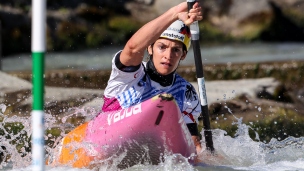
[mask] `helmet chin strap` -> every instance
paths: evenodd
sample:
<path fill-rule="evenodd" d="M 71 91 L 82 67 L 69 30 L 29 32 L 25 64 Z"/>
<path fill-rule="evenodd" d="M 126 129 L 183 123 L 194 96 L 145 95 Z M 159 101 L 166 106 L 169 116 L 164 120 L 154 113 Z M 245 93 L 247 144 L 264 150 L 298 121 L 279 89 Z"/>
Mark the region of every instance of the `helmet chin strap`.
<path fill-rule="evenodd" d="M 160 84 L 160 85 L 165 87 L 166 86 L 170 86 L 172 84 L 176 70 L 175 70 L 171 73 L 167 75 L 162 75 L 159 73 L 157 71 L 153 62 L 153 57 L 154 56 L 150 55 L 150 58 L 148 62 L 147 63 L 146 72 L 149 76 L 151 79 L 152 80 Z"/>

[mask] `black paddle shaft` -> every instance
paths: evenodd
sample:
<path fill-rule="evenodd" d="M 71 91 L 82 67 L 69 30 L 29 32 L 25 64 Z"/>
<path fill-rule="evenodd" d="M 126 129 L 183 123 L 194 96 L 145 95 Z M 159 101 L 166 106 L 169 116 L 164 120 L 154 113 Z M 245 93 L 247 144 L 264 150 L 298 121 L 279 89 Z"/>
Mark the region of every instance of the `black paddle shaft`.
<path fill-rule="evenodd" d="M 199 37 L 199 30 L 197 22 L 196 24 L 195 22 L 196 26 L 195 25 L 191 26 L 190 25 L 191 37 L 191 41 L 193 49 L 194 56 L 196 69 L 196 75 L 198 79 L 198 84 L 200 96 L 201 108 L 202 112 L 200 118 L 198 118 L 203 120 L 204 129 L 204 132 L 206 144 L 207 149 L 213 152 L 214 150 L 212 135 L 210 124 L 208 107 L 207 100 L 205 85 L 204 77 L 202 60 L 201 55 Z M 187 0 L 188 7 L 188 11 L 192 8 L 196 1 L 194 0 Z M 193 27 L 193 26 L 194 26 L 194 30 Z"/>

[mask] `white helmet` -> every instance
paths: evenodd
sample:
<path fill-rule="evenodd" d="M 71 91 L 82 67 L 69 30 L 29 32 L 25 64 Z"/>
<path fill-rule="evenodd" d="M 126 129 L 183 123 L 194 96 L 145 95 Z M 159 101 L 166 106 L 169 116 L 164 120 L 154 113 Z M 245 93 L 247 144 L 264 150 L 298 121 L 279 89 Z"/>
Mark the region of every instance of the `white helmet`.
<path fill-rule="evenodd" d="M 181 20 L 177 20 L 171 24 L 161 35 L 160 37 L 179 41 L 183 43 L 186 47 L 187 51 L 189 50 L 191 43 L 191 35 L 189 27 L 184 24 Z"/>

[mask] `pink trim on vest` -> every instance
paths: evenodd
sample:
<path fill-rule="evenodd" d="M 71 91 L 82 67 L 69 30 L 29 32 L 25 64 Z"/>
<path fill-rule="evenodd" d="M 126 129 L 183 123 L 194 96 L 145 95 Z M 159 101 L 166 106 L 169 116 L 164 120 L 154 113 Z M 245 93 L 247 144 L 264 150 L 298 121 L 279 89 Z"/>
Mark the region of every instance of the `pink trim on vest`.
<path fill-rule="evenodd" d="M 102 107 L 102 112 L 114 111 L 122 109 L 117 99 L 113 97 L 114 98 L 108 98 L 104 96 L 103 95 L 104 103 Z"/>

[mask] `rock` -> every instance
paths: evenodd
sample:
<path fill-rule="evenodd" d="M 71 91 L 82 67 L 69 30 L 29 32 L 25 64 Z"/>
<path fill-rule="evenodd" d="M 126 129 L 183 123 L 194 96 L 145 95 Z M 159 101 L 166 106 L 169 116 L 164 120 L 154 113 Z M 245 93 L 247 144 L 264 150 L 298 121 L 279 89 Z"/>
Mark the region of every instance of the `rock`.
<path fill-rule="evenodd" d="M 223 1 L 206 0 L 204 3 L 207 14 L 208 21 L 212 23 L 215 27 L 219 29 L 224 33 L 237 38 L 246 37 L 250 38 L 255 37 L 260 34 L 264 30 L 265 30 L 272 20 L 274 18 L 272 9 L 267 0 L 254 0 L 256 1 L 248 0 L 233 0 L 225 1 L 225 5 Z"/>
<path fill-rule="evenodd" d="M 45 109 L 47 113 L 55 115 L 62 114 L 75 107 L 79 108 L 84 107 L 92 108 L 99 111 L 103 103 L 102 96 L 104 90 L 94 89 L 71 88 L 53 87 L 45 86 Z M 205 86 L 207 91 L 208 104 L 233 99 L 242 94 L 247 94 L 251 97 L 256 98 L 258 93 L 263 91 L 263 87 L 268 86 L 267 91 L 269 94 L 273 94 L 274 90 L 279 83 L 273 78 L 263 78 L 259 79 L 247 79 L 228 81 L 207 81 Z M 10 110 L 11 113 L 16 113 L 29 114 L 31 111 L 32 97 L 30 93 L 32 87 L 31 83 L 3 73 L 0 73 L 0 78 L 5 81 L 1 82 L 1 93 L 2 103 L 8 106 L 12 106 Z M 198 93 L 198 87 L 196 82 L 192 82 Z"/>
<path fill-rule="evenodd" d="M 0 73 L 0 81 L 1 79 L 0 86 L 0 104 L 3 104 L 9 107 L 9 108 L 13 108 L 18 105 L 24 100 L 28 97 L 31 92 L 32 86 L 32 84 L 27 81 L 20 79 L 16 77 L 13 77 L 5 73 L 1 72 Z"/>
<path fill-rule="evenodd" d="M 297 98 L 304 103 L 304 88 L 300 88 L 302 89 L 298 90 L 297 94 Z"/>
<path fill-rule="evenodd" d="M 205 85 L 208 103 L 211 119 L 215 119 L 220 115 L 228 112 L 235 114 L 266 114 L 273 113 L 280 108 L 295 109 L 300 112 L 304 111 L 302 99 L 303 95 L 303 90 L 301 89 L 297 92 L 298 98 L 299 98 L 296 103 L 288 103 L 277 101 L 274 99 L 266 98 L 265 93 L 273 97 L 281 83 L 272 77 L 265 77 L 267 78 L 214 81 L 206 81 Z M 103 104 L 103 90 L 99 89 L 54 87 L 46 86 L 45 89 L 45 113 L 57 119 L 60 123 L 71 123 L 75 125 L 92 119 L 99 113 Z M 32 110 L 32 97 L 31 93 L 32 86 L 29 82 L 7 74 L 0 72 L 0 79 L 3 80 L 0 84 L 0 97 L 2 101 L 0 103 L 0 114 L 6 109 L 7 110 L 3 113 L 9 116 L 15 115 L 24 117 L 25 116 L 29 117 Z M 191 82 L 195 88 L 197 92 L 199 92 L 197 82 Z"/>
<path fill-rule="evenodd" d="M 207 0 L 205 1 L 201 1 L 202 6 L 204 7 L 203 10 L 206 15 L 206 19 L 217 28 L 220 29 L 223 33 L 231 35 L 233 37 L 239 38 L 244 36 L 249 38 L 254 37 L 260 34 L 269 24 L 273 18 L 273 12 L 270 5 L 268 4 L 268 0 L 231 0 L 221 1 Z M 126 7 L 131 13 L 133 17 L 142 22 L 145 23 L 156 17 L 160 15 L 170 8 L 184 1 L 179 0 L 177 1 L 165 1 L 155 0 L 154 3 L 139 3 L 135 1 L 131 1 L 126 3 Z"/>
<path fill-rule="evenodd" d="M 19 26 L 26 25 L 30 25 L 30 19 L 28 15 L 24 15 L 24 13 L 22 10 L 10 7 L 11 6 L 1 6 L 0 4 L 0 10 L 1 22 L 5 23 L 5 25 L 7 29 L 11 29 Z M 17 21 L 19 22 L 16 22 Z"/>
<path fill-rule="evenodd" d="M 293 96 L 291 96 L 291 97 L 295 104 L 296 108 L 293 109 L 299 111 L 299 114 L 301 110 L 302 111 L 301 114 L 304 114 L 304 104 L 303 106 L 304 102 L 304 89 L 303 87 L 297 90 L 294 90 Z"/>
<path fill-rule="evenodd" d="M 130 35 L 122 33 L 123 30 L 116 30 L 110 27 L 107 22 L 116 17 L 119 18 L 123 16 L 137 23 L 145 23 L 158 16 L 173 6 L 184 1 L 178 0 L 172 1 L 150 0 L 140 0 L 120 1 L 100 0 L 94 1 L 74 0 L 72 1 L 66 0 L 60 1 L 51 1 L 47 3 L 47 50 L 51 51 L 70 50 L 99 47 L 110 43 L 119 44 L 126 42 Z M 226 37 L 234 41 L 243 40 L 266 40 L 270 41 L 277 40 L 283 34 L 290 36 L 286 34 L 295 30 L 300 30 L 288 41 L 302 41 L 304 38 L 302 30 L 304 26 L 302 21 L 304 17 L 303 11 L 304 3 L 300 0 L 230 0 L 199 0 L 203 8 L 204 16 L 203 25 L 206 37 L 211 36 L 216 36 L 212 40 L 223 40 L 217 38 Z M 15 53 L 30 52 L 31 16 L 31 5 L 30 1 L 20 0 L 13 1 L 5 0 L 0 5 L 0 16 L 2 27 L 2 40 L 7 43 L 3 44 L 3 55 L 9 55 Z M 287 21 L 297 23 L 291 29 L 289 24 L 279 22 L 279 25 L 271 25 L 276 20 L 277 14 L 274 8 L 278 8 L 282 10 Z M 277 18 L 280 22 L 282 18 Z M 136 31 L 132 30 L 130 34 Z M 96 35 L 102 35 L 97 38 Z M 275 7 L 270 4 L 275 4 Z M 273 34 L 274 31 L 278 33 Z"/>
<path fill-rule="evenodd" d="M 76 108 L 81 106 L 93 100 L 94 99 L 102 96 L 103 92 L 102 90 L 94 89 L 69 88 L 53 87 L 45 87 L 45 103 L 44 107 L 46 113 L 54 115 L 65 115 L 65 113 L 70 113 L 73 108 Z M 22 111 L 24 113 L 30 113 L 31 109 L 32 101 L 32 96 L 28 96 L 28 98 L 21 103 L 16 109 L 12 111 L 17 112 L 15 111 L 18 110 Z"/>
<path fill-rule="evenodd" d="M 23 11 L 19 9 L 13 8 L 9 6 L 2 6 L 0 3 L 0 16 L 1 26 L 0 24 L 1 30 L 2 38 L 1 38 L 2 54 L 7 54 L 7 52 L 11 52 L 30 51 L 31 43 L 30 45 L 31 39 L 31 20 L 28 14 Z"/>
<path fill-rule="evenodd" d="M 175 5 L 180 4 L 178 3 L 185 2 L 182 0 L 168 1 L 154 0 L 148 3 L 138 3 L 139 0 L 135 0 L 126 3 L 126 9 L 130 11 L 132 15 L 135 19 L 145 23 L 157 17 Z"/>
<path fill-rule="evenodd" d="M 103 93 L 103 90 L 95 89 L 68 88 L 56 87 L 51 87 L 45 86 L 45 111 L 50 114 L 56 115 L 63 114 L 68 111 L 72 108 L 87 104 L 87 106 L 96 106 L 96 110 L 98 105 L 97 105 L 100 101 L 96 102 L 97 99 L 102 97 Z M 5 114 L 14 115 L 18 114 L 23 115 L 29 115 L 32 110 L 32 93 L 31 95 L 32 84 L 27 81 L 9 75 L 2 72 L 0 72 L 0 79 L 2 80 L 0 84 L 0 104 L 7 106 Z M 99 104 L 99 107 L 103 104 Z M 92 103 L 97 102 L 94 104 Z"/>
<path fill-rule="evenodd" d="M 24 80 L 17 77 L 14 77 L 10 75 L 0 71 L 0 76 L 1 80 L 0 84 L 1 96 L 3 96 L 3 93 L 15 91 L 26 90 L 31 90 L 32 86 L 33 85 L 29 82 Z"/>
<path fill-rule="evenodd" d="M 245 79 L 237 80 L 215 81 L 206 81 L 205 86 L 206 87 L 207 101 L 209 105 L 213 103 L 218 102 L 230 100 L 235 98 L 243 94 L 247 94 L 249 96 L 253 98 L 256 98 L 258 93 L 262 91 L 264 86 L 268 86 L 267 92 L 271 94 L 273 94 L 275 89 L 279 84 L 280 83 L 273 78 L 261 78 L 259 79 Z M 192 82 L 192 84 L 195 88 L 198 93 L 199 91 L 197 82 Z"/>
<path fill-rule="evenodd" d="M 303 27 L 304 25 L 303 21 L 304 17 L 304 1 L 302 0 L 271 0 L 269 1 L 273 3 L 277 6 L 282 10 L 286 17 L 287 16 L 292 21 L 296 24 Z"/>

